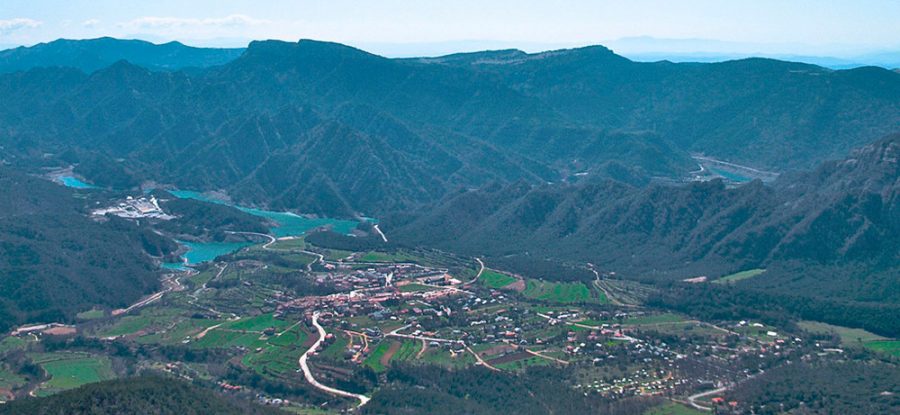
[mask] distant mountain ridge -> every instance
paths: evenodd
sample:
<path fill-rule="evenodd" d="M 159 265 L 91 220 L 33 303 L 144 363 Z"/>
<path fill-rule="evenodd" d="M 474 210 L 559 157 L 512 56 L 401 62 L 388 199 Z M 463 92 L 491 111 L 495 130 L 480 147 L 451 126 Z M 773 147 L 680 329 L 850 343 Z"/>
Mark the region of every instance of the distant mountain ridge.
<path fill-rule="evenodd" d="M 340 44 L 305 40 L 300 42 L 254 41 L 241 56 L 225 64 L 195 71 L 157 72 L 122 60 L 89 75 L 65 68 L 39 68 L 0 76 L 0 98 L 19 105 L 0 109 L 0 139 L 18 164 L 45 163 L 48 152 L 101 179 L 128 176 L 130 184 L 150 180 L 200 190 L 224 190 L 245 203 L 346 216 L 414 210 L 462 189 L 482 187 L 492 183 L 598 182 L 610 178 L 642 186 L 658 178 L 675 182 L 695 168 L 690 151 L 779 171 L 807 167 L 900 128 L 900 74 L 875 68 L 833 71 L 810 65 L 759 59 L 710 64 L 636 63 L 601 46 L 527 54 L 515 51 L 484 52 L 429 59 L 388 59 Z"/>
<path fill-rule="evenodd" d="M 162 44 L 155 44 L 140 40 L 127 40 L 105 37 L 96 39 L 78 40 L 61 39 L 28 47 L 19 47 L 0 51 L 0 73 L 8 73 L 40 67 L 70 67 L 89 73 L 109 66 L 122 59 L 153 70 L 176 70 L 188 68 L 202 68 L 224 64 L 238 57 L 243 52 L 244 48 L 200 48 L 187 46 L 178 42 L 170 42 Z"/>

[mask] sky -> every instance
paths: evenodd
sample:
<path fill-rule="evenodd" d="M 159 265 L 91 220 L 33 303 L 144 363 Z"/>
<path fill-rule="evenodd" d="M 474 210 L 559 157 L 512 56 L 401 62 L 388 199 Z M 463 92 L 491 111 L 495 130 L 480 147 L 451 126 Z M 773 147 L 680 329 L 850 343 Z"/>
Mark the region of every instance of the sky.
<path fill-rule="evenodd" d="M 900 0 L 794 0 L 685 0 L 571 1 L 501 0 L 355 0 L 292 1 L 272 0 L 176 0 L 133 1 L 117 0 L 0 0 L 0 47 L 31 45 L 60 38 L 92 38 L 104 36 L 145 39 L 158 43 L 173 40 L 196 46 L 242 47 L 254 39 L 296 40 L 306 38 L 341 42 L 387 56 L 438 55 L 452 52 L 515 47 L 529 52 L 602 43 L 621 53 L 689 54 L 694 53 L 773 54 L 848 57 L 877 52 L 900 51 Z"/>

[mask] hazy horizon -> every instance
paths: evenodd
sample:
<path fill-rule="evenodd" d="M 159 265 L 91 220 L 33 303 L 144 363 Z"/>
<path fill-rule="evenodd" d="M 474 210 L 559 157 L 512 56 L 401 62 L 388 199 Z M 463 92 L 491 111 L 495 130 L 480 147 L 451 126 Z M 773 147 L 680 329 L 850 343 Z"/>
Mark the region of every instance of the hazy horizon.
<path fill-rule="evenodd" d="M 753 56 L 778 57 L 821 57 L 850 62 L 890 66 L 900 58 L 900 30 L 893 17 L 900 16 L 900 3 L 880 0 L 865 1 L 867 7 L 836 2 L 794 2 L 762 1 L 749 4 L 724 3 L 708 0 L 693 0 L 677 4 L 653 0 L 643 0 L 622 4 L 615 2 L 546 2 L 524 5 L 520 2 L 489 2 L 460 1 L 449 4 L 427 1 L 410 4 L 398 1 L 385 1 L 374 4 L 349 4 L 344 1 L 324 3 L 308 1 L 293 2 L 289 8 L 278 2 L 233 1 L 223 5 L 207 0 L 184 3 L 167 0 L 150 4 L 122 5 L 111 0 L 64 2 L 38 1 L 9 5 L 0 12 L 0 48 L 28 46 L 61 38 L 86 39 L 106 36 L 162 43 L 175 40 L 196 47 L 244 47 L 250 40 L 271 39 L 291 41 L 306 38 L 338 42 L 390 57 L 432 56 L 481 50 L 515 48 L 530 52 L 600 44 L 633 59 L 715 60 Z M 875 59 L 871 55 L 896 55 Z"/>

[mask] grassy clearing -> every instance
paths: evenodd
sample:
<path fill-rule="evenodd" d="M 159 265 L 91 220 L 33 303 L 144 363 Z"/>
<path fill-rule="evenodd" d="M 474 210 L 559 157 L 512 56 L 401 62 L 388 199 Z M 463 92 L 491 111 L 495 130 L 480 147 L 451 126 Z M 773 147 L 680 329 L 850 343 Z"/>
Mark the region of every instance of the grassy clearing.
<path fill-rule="evenodd" d="M 878 341 L 871 341 L 864 344 L 865 347 L 877 352 L 889 354 L 896 357 L 900 357 L 900 340 L 880 340 Z"/>
<path fill-rule="evenodd" d="M 732 283 L 751 278 L 761 274 L 765 272 L 765 269 L 751 269 L 724 276 L 720 278 L 713 281 L 713 283 L 721 284 L 728 283 Z"/>
<path fill-rule="evenodd" d="M 843 343 L 848 345 L 880 340 L 886 340 L 886 338 L 862 329 L 857 329 L 839 326 L 813 321 L 802 321 L 797 324 L 803 329 L 810 332 L 816 333 L 837 334 Z"/>
<path fill-rule="evenodd" d="M 366 262 L 384 262 L 388 263 L 403 262 L 418 262 L 421 258 L 411 254 L 401 251 L 395 253 L 391 253 L 374 251 L 369 251 L 360 257 L 359 261 Z"/>
<path fill-rule="evenodd" d="M 85 384 L 97 382 L 114 378 L 115 376 L 108 358 L 104 356 L 95 356 L 73 353 L 52 353 L 32 356 L 32 360 L 39 363 L 42 368 L 51 376 L 50 380 L 41 385 L 37 393 L 38 396 L 45 396 L 65 390 L 76 388 Z"/>
<path fill-rule="evenodd" d="M 485 269 L 479 279 L 479 282 L 487 287 L 497 289 L 502 288 L 517 281 L 515 277 L 492 270 L 488 269 Z"/>
<path fill-rule="evenodd" d="M 105 317 L 106 315 L 104 310 L 94 309 L 86 311 L 76 314 L 76 318 L 83 321 L 93 320 Z"/>
<path fill-rule="evenodd" d="M 696 415 L 705 414 L 707 413 L 686 406 L 684 405 L 672 402 L 656 407 L 650 409 L 644 412 L 642 415 Z"/>
<path fill-rule="evenodd" d="M 542 366 L 549 365 L 552 363 L 550 360 L 535 356 L 531 356 L 523 359 L 517 360 L 510 362 L 502 363 L 494 365 L 498 369 L 510 371 L 522 370 L 528 367 L 535 366 Z"/>
<path fill-rule="evenodd" d="M 592 300 L 589 288 L 584 283 L 565 283 L 547 282 L 535 280 L 528 280 L 525 291 L 522 293 L 529 298 L 561 303 L 567 303 L 588 302 Z"/>

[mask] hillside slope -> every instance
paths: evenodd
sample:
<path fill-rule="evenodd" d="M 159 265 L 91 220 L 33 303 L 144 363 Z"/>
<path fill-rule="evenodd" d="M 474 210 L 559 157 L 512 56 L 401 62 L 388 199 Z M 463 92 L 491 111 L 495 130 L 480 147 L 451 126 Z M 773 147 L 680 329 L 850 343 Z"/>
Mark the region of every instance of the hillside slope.
<path fill-rule="evenodd" d="M 398 216 L 384 224 L 396 239 L 412 245 L 431 245 L 475 255 L 502 256 L 528 254 L 579 263 L 591 262 L 604 269 L 642 278 L 669 279 L 700 275 L 715 277 L 750 268 L 774 268 L 752 283 L 773 289 L 808 288 L 817 284 L 817 295 L 900 303 L 900 293 L 895 285 L 900 255 L 900 135 L 893 135 L 858 150 L 842 161 L 829 162 L 814 171 L 784 178 L 771 188 L 757 181 L 731 189 L 719 181 L 673 186 L 634 187 L 613 182 L 586 185 L 496 186 L 456 194 L 417 215 Z"/>
<path fill-rule="evenodd" d="M 172 242 L 130 222 L 114 219 L 102 224 L 88 218 L 70 191 L 62 186 L 3 167 L 0 171 L 0 331 L 25 322 L 70 321 L 77 312 L 85 311 L 95 305 L 117 308 L 128 305 L 158 287 L 158 272 L 146 252 L 162 255 L 176 248 Z"/>

